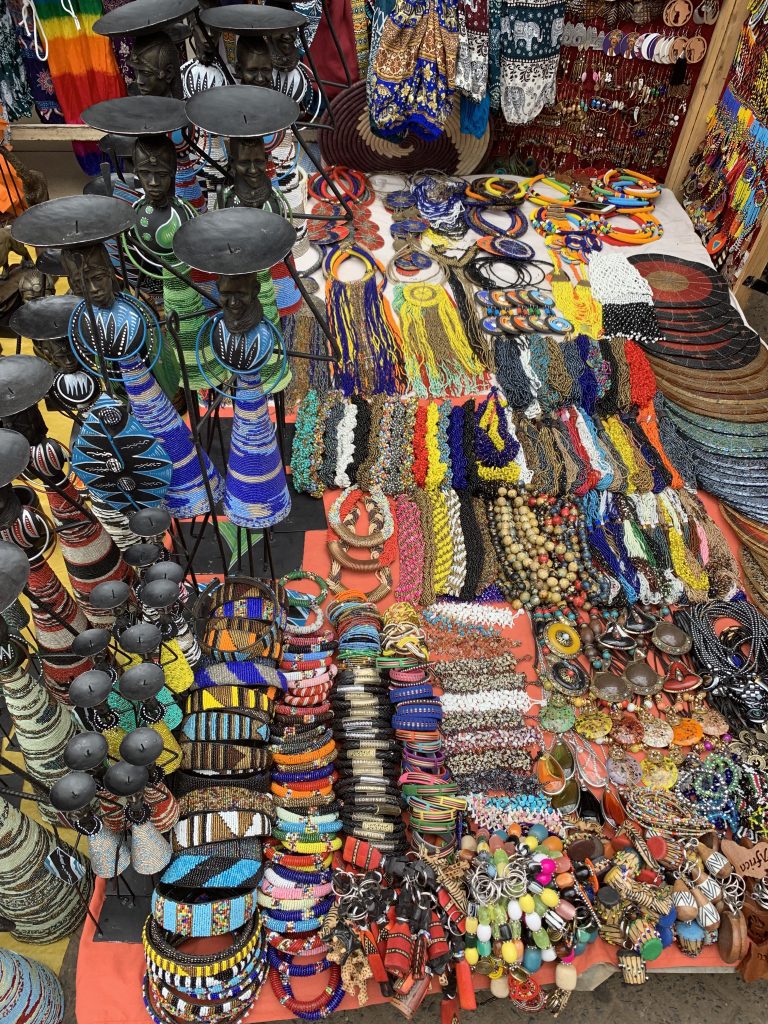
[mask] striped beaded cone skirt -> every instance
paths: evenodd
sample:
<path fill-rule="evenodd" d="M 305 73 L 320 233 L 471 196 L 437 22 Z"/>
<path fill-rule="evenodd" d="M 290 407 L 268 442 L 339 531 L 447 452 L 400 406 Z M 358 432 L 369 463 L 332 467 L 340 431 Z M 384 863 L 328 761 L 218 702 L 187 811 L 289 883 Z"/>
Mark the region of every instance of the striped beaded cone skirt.
<path fill-rule="evenodd" d="M 66 497 L 67 493 L 72 499 L 81 500 L 72 483 L 69 479 L 59 492 L 46 488 L 50 508 L 57 525 L 66 527 L 57 534 L 62 554 L 68 572 L 76 600 L 93 626 L 110 628 L 115 618 L 111 612 L 95 608 L 90 602 L 90 594 L 94 587 L 103 582 L 124 581 L 129 584 L 133 574 L 129 565 L 123 561 L 119 549 L 101 523 L 92 520 Z"/>
<path fill-rule="evenodd" d="M 71 651 L 73 636 L 89 628 L 85 615 L 55 575 L 46 561 L 39 565 L 31 567 L 28 589 L 32 599 L 31 608 L 45 684 L 49 691 L 60 701 L 69 703 L 68 693 L 70 684 L 75 677 L 93 668 L 93 663 L 90 658 L 77 655 Z M 50 610 L 71 626 L 72 633 L 62 625 L 46 609 Z"/>
<path fill-rule="evenodd" d="M 171 481 L 164 503 L 169 512 L 176 517 L 191 517 L 212 512 L 200 466 L 190 431 L 141 360 L 134 358 L 121 361 L 124 384 L 134 413 L 139 422 L 161 442 L 173 465 Z M 207 454 L 203 451 L 203 461 L 214 500 L 218 501 L 224 491 L 224 482 Z"/>
<path fill-rule="evenodd" d="M 43 964 L 7 950 L 0 950 L 0 1020 L 7 1024 L 61 1024 L 64 1016 L 64 999 L 62 987 L 52 970 Z"/>
<path fill-rule="evenodd" d="M 275 427 L 269 416 L 267 401 L 261 389 L 260 378 L 256 377 L 240 378 L 236 393 L 234 417 L 224 500 L 224 511 L 233 524 L 251 529 L 262 529 L 272 526 L 286 518 L 290 512 L 291 504 L 285 471 L 278 446 Z"/>
<path fill-rule="evenodd" d="M 12 935 L 19 940 L 43 944 L 59 940 L 78 928 L 86 914 L 86 907 L 93 890 L 93 876 L 88 860 L 81 855 L 76 858 L 84 869 L 82 876 L 71 884 L 46 869 L 45 862 L 58 846 L 69 856 L 74 852 L 66 843 L 57 841 L 52 832 L 41 826 L 0 797 L 0 914 L 13 922 Z"/>
<path fill-rule="evenodd" d="M 68 742 L 77 730 L 69 708 L 63 706 L 46 689 L 42 681 L 23 666 L 11 672 L 0 674 L 0 692 L 4 697 L 7 710 L 14 725 L 15 740 L 24 757 L 27 772 L 48 790 L 69 771 L 64 760 L 64 750 Z M 49 803 L 41 802 L 40 811 L 49 821 L 58 821 L 58 815 Z"/>

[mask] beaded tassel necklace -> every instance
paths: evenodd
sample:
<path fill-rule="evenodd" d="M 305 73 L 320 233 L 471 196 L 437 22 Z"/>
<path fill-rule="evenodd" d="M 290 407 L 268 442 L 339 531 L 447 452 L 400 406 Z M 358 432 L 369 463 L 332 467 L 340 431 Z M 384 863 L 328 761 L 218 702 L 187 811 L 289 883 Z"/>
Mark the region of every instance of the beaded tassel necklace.
<path fill-rule="evenodd" d="M 662 337 L 656 316 L 651 289 L 647 282 L 623 255 L 600 251 L 591 254 L 589 260 L 589 271 L 593 297 L 602 305 L 603 328 L 605 335 L 627 337 L 647 343 L 659 341 Z"/>
<path fill-rule="evenodd" d="M 324 264 L 329 325 L 338 345 L 340 357 L 336 370 L 339 388 L 346 397 L 356 394 L 393 394 L 400 390 L 402 375 L 399 333 L 388 302 L 384 297 L 385 277 L 383 269 L 376 259 L 358 246 L 353 245 L 343 250 L 337 249 L 329 253 Z M 341 280 L 338 275 L 339 267 L 348 259 L 356 259 L 364 265 L 363 277 L 350 281 Z"/>
<path fill-rule="evenodd" d="M 473 352 L 455 307 L 444 287 L 426 282 L 420 282 L 396 287 L 394 305 L 400 317 L 405 371 L 413 392 L 420 397 L 469 394 L 484 389 L 485 370 Z"/>

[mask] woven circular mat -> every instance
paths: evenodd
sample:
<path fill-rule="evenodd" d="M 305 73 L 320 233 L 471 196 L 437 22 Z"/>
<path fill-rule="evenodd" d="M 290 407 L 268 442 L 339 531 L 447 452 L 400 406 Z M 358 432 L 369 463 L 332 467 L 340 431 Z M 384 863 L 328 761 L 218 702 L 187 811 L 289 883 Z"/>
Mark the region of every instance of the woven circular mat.
<path fill-rule="evenodd" d="M 716 271 L 707 265 L 664 254 L 649 254 L 630 255 L 630 262 L 648 282 L 653 292 L 654 304 L 660 307 L 698 307 L 722 304 L 730 308 L 732 315 L 735 311 L 730 306 L 728 286 Z"/>
<path fill-rule="evenodd" d="M 719 370 L 713 373 L 711 367 L 704 370 L 689 369 L 684 380 L 694 388 L 702 388 L 724 394 L 729 394 L 746 382 L 752 391 L 752 379 L 758 381 L 768 370 L 768 349 L 761 344 L 754 359 L 742 366 L 727 370 Z M 679 381 L 679 373 L 662 358 L 655 354 L 649 345 L 646 351 L 657 378 L 667 378 L 671 376 Z"/>
<path fill-rule="evenodd" d="M 490 141 L 490 127 L 480 139 L 460 132 L 459 102 L 455 102 L 453 111 L 447 121 L 444 134 L 433 142 L 426 142 L 410 133 L 403 142 L 395 142 L 379 138 L 371 132 L 367 95 L 366 82 L 362 80 L 340 93 L 330 102 L 335 124 L 333 130 L 321 130 L 319 134 L 321 154 L 324 163 L 348 166 L 369 173 L 409 173 L 427 168 L 460 175 L 471 174 L 480 166 L 485 157 Z M 325 123 L 330 123 L 327 112 L 324 117 Z"/>

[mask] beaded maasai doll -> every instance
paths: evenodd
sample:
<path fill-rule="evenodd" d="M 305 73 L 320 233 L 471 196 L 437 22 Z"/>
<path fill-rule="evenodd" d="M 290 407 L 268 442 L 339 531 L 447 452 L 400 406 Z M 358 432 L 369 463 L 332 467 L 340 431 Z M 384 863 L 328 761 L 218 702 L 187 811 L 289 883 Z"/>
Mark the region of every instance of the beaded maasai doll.
<path fill-rule="evenodd" d="M 173 239 L 179 227 L 197 215 L 192 206 L 173 194 L 177 159 L 176 148 L 167 136 L 140 136 L 134 148 L 134 168 L 145 194 L 134 205 L 137 215 L 135 226 L 124 238 L 126 252 L 133 263 L 148 276 L 161 279 L 163 284 L 163 303 L 166 319 L 173 310 L 179 317 L 178 331 L 190 385 L 193 390 L 205 386 L 205 381 L 199 372 L 194 350 L 195 340 L 213 304 L 203 299 L 201 295 L 177 276 L 194 277 L 201 285 L 205 278 L 177 260 L 173 250 Z M 173 349 L 173 342 L 168 335 L 165 342 Z M 169 264 L 176 272 L 170 271 Z"/>
<path fill-rule="evenodd" d="M 118 364 L 121 380 L 138 421 L 160 441 L 173 464 L 171 483 L 165 499 L 165 507 L 175 516 L 184 517 L 213 512 L 189 429 L 162 390 L 151 372 L 161 348 L 159 325 L 151 310 L 145 303 L 125 293 L 117 293 L 109 258 L 102 244 L 82 248 L 75 256 L 68 250 L 62 251 L 62 259 L 74 292 L 87 297 L 92 306 L 93 320 L 89 314 L 88 304 L 84 301 L 75 309 L 70 322 L 70 341 L 78 357 L 87 365 L 101 356 L 108 367 Z M 223 489 L 223 481 L 207 456 L 203 453 L 204 470 L 215 502 Z M 141 353 L 146 352 L 151 361 L 148 367 Z"/>
<path fill-rule="evenodd" d="M 238 381 L 223 510 L 233 524 L 252 529 L 263 529 L 282 521 L 290 512 L 291 504 L 285 472 L 277 442 L 275 427 L 270 418 L 262 381 L 262 377 L 274 355 L 275 348 L 283 344 L 279 331 L 264 319 L 259 297 L 259 274 L 220 277 L 219 286 L 223 309 L 211 322 L 211 347 L 217 359 L 224 368 L 237 374 Z"/>

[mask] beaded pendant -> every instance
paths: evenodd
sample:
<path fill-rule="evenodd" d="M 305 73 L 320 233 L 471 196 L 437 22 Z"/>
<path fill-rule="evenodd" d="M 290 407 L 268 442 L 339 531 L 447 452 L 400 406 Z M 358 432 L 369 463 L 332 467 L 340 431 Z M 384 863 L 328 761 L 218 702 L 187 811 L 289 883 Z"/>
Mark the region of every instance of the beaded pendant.
<path fill-rule="evenodd" d="M 575 725 L 576 717 L 574 708 L 555 696 L 542 710 L 539 716 L 539 721 L 541 728 L 548 732 L 562 734 L 570 730 Z"/>
<path fill-rule="evenodd" d="M 673 741 L 674 733 L 672 727 L 665 721 L 655 718 L 649 714 L 641 715 L 641 719 L 643 726 L 643 741 L 646 746 L 658 749 L 667 748 Z"/>
<path fill-rule="evenodd" d="M 611 732 L 613 725 L 611 717 L 606 713 L 596 710 L 580 716 L 575 725 L 575 729 L 577 733 L 586 739 L 592 742 L 600 742 L 606 738 Z"/>
<path fill-rule="evenodd" d="M 577 629 L 569 623 L 559 620 L 548 625 L 546 629 L 546 640 L 551 651 L 559 657 L 568 659 L 576 657 L 581 649 L 581 641 Z"/>
<path fill-rule="evenodd" d="M 633 758 L 628 756 L 622 751 L 617 749 L 606 761 L 606 770 L 609 780 L 617 786 L 633 786 L 641 783 L 642 775 L 640 764 Z"/>
<path fill-rule="evenodd" d="M 640 766 L 642 784 L 648 788 L 652 789 L 671 790 L 678 780 L 678 769 L 670 757 L 663 756 L 658 751 L 654 751 L 642 761 Z"/>

